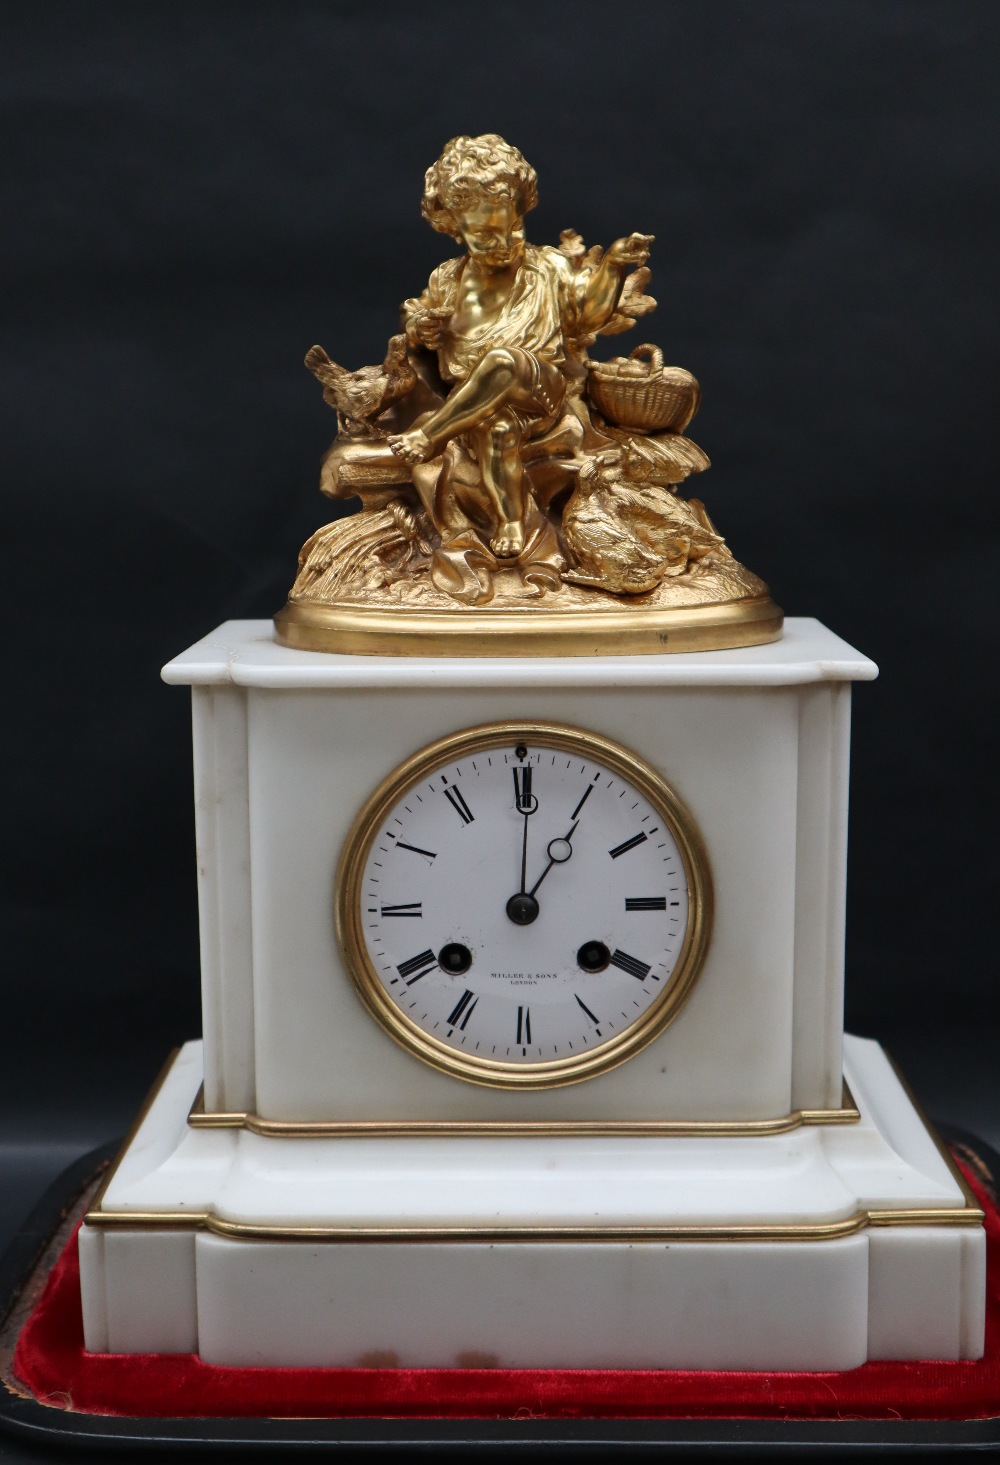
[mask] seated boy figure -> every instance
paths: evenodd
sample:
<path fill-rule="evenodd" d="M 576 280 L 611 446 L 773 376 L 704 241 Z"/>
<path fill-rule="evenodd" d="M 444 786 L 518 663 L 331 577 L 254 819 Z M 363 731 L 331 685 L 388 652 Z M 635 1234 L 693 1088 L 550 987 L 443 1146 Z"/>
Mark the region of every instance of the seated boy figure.
<path fill-rule="evenodd" d="M 651 237 L 635 233 L 612 244 L 597 267 L 576 271 L 560 250 L 525 243 L 523 215 L 537 204 L 536 174 L 518 151 L 493 134 L 453 139 L 426 175 L 422 212 L 435 229 L 459 240 L 468 252 L 437 267 L 421 297 L 403 303 L 407 342 L 436 351 L 442 378 L 453 385 L 443 405 L 408 430 L 388 438 L 393 452 L 413 466 L 438 457 L 451 440 L 461 437 L 477 464 L 495 528 L 489 546 L 498 559 L 516 559 L 524 548 L 528 490 L 522 458 L 523 443 L 550 431 L 562 414 L 568 376 L 585 338 L 601 329 L 614 315 L 626 273 L 647 260 Z"/>

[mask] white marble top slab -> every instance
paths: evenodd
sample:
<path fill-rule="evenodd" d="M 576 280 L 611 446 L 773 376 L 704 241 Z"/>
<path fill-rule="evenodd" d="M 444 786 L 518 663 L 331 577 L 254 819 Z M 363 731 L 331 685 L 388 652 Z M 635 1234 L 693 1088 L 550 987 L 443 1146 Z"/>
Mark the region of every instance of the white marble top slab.
<path fill-rule="evenodd" d="M 258 688 L 285 689 L 357 688 L 374 686 L 497 687 L 666 686 L 782 686 L 831 681 L 868 681 L 878 676 L 877 665 L 813 618 L 786 618 L 782 639 L 769 644 L 728 650 L 637 656 L 508 658 L 442 658 L 345 655 L 290 649 L 276 643 L 271 620 L 228 620 L 163 667 L 162 678 L 170 684 L 192 685 L 233 684 Z"/>

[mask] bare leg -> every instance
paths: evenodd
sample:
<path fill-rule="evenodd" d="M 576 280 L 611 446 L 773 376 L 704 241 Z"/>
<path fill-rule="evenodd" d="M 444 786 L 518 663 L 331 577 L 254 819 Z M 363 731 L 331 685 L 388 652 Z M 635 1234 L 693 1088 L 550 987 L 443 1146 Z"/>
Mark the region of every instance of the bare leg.
<path fill-rule="evenodd" d="M 437 455 L 448 440 L 473 430 L 505 404 L 532 407 L 531 376 L 522 359 L 505 349 L 496 348 L 487 352 L 466 380 L 452 391 L 444 404 L 418 427 L 400 434 L 390 435 L 388 440 L 393 452 L 411 463 L 419 463 Z"/>
<path fill-rule="evenodd" d="M 470 435 L 483 480 L 483 485 L 498 519 L 497 531 L 489 543 L 497 558 L 516 558 L 524 547 L 525 537 L 524 529 L 525 503 L 524 475 L 520 452 L 521 432 L 512 420 L 496 418 L 488 424 L 475 429 Z"/>

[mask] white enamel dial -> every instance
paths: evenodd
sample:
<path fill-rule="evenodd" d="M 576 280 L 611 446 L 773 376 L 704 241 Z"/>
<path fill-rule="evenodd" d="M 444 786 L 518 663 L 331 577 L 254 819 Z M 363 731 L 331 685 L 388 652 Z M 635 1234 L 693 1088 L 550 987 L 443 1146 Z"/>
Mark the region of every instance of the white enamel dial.
<path fill-rule="evenodd" d="M 670 789 L 632 755 L 603 739 L 571 729 L 518 725 L 457 735 L 414 759 L 369 803 L 352 842 L 348 905 L 341 913 L 345 955 L 367 1003 L 398 1040 L 435 1065 L 476 1081 L 516 1087 L 572 1081 L 603 1070 L 645 1045 L 676 1011 L 696 972 L 707 931 L 707 873 L 690 820 Z"/>

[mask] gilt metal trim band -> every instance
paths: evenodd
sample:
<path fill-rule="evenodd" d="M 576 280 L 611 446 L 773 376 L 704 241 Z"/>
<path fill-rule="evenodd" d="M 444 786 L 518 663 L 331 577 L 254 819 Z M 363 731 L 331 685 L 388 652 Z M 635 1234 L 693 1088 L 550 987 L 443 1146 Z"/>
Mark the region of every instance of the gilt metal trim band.
<path fill-rule="evenodd" d="M 269 1120 L 251 1112 L 206 1111 L 201 1089 L 187 1117 L 190 1127 L 212 1129 L 242 1129 L 267 1138 L 321 1138 L 562 1137 L 730 1137 L 785 1134 L 804 1126 L 857 1124 L 861 1118 L 848 1086 L 844 1083 L 842 1107 L 834 1109 L 803 1109 L 765 1120 L 647 1121 L 538 1120 L 534 1121 L 406 1121 L 384 1120 L 362 1121 L 301 1121 Z"/>
<path fill-rule="evenodd" d="M 103 1201 L 119 1166 L 154 1103 L 178 1053 L 175 1049 L 162 1069 L 84 1217 L 84 1224 L 99 1229 L 204 1231 L 227 1239 L 247 1241 L 327 1242 L 343 1244 L 394 1243 L 612 1243 L 816 1242 L 854 1235 L 870 1227 L 921 1226 L 980 1226 L 985 1219 L 972 1191 L 932 1126 L 926 1126 L 965 1199 L 963 1208 L 862 1209 L 845 1218 L 829 1222 L 719 1226 L 518 1226 L 493 1228 L 459 1227 L 336 1227 L 259 1224 L 226 1220 L 210 1210 L 195 1212 L 152 1212 L 103 1209 Z M 249 1115 L 225 1115 L 226 1127 L 241 1127 Z M 857 1122 L 855 1117 L 823 1120 L 801 1118 L 800 1123 Z M 802 1115 L 832 1114 L 842 1116 L 853 1111 L 797 1111 Z"/>
<path fill-rule="evenodd" d="M 978 1226 L 985 1216 L 976 1205 L 963 1208 L 924 1208 L 885 1210 L 859 1210 L 847 1217 L 831 1222 L 733 1225 L 541 1226 L 481 1227 L 346 1227 L 248 1223 L 224 1219 L 210 1210 L 198 1213 L 176 1212 L 161 1213 L 90 1210 L 83 1221 L 94 1228 L 145 1230 L 203 1230 L 218 1236 L 240 1241 L 319 1241 L 343 1244 L 388 1243 L 613 1243 L 816 1242 L 844 1238 L 872 1227 L 919 1226 Z"/>

